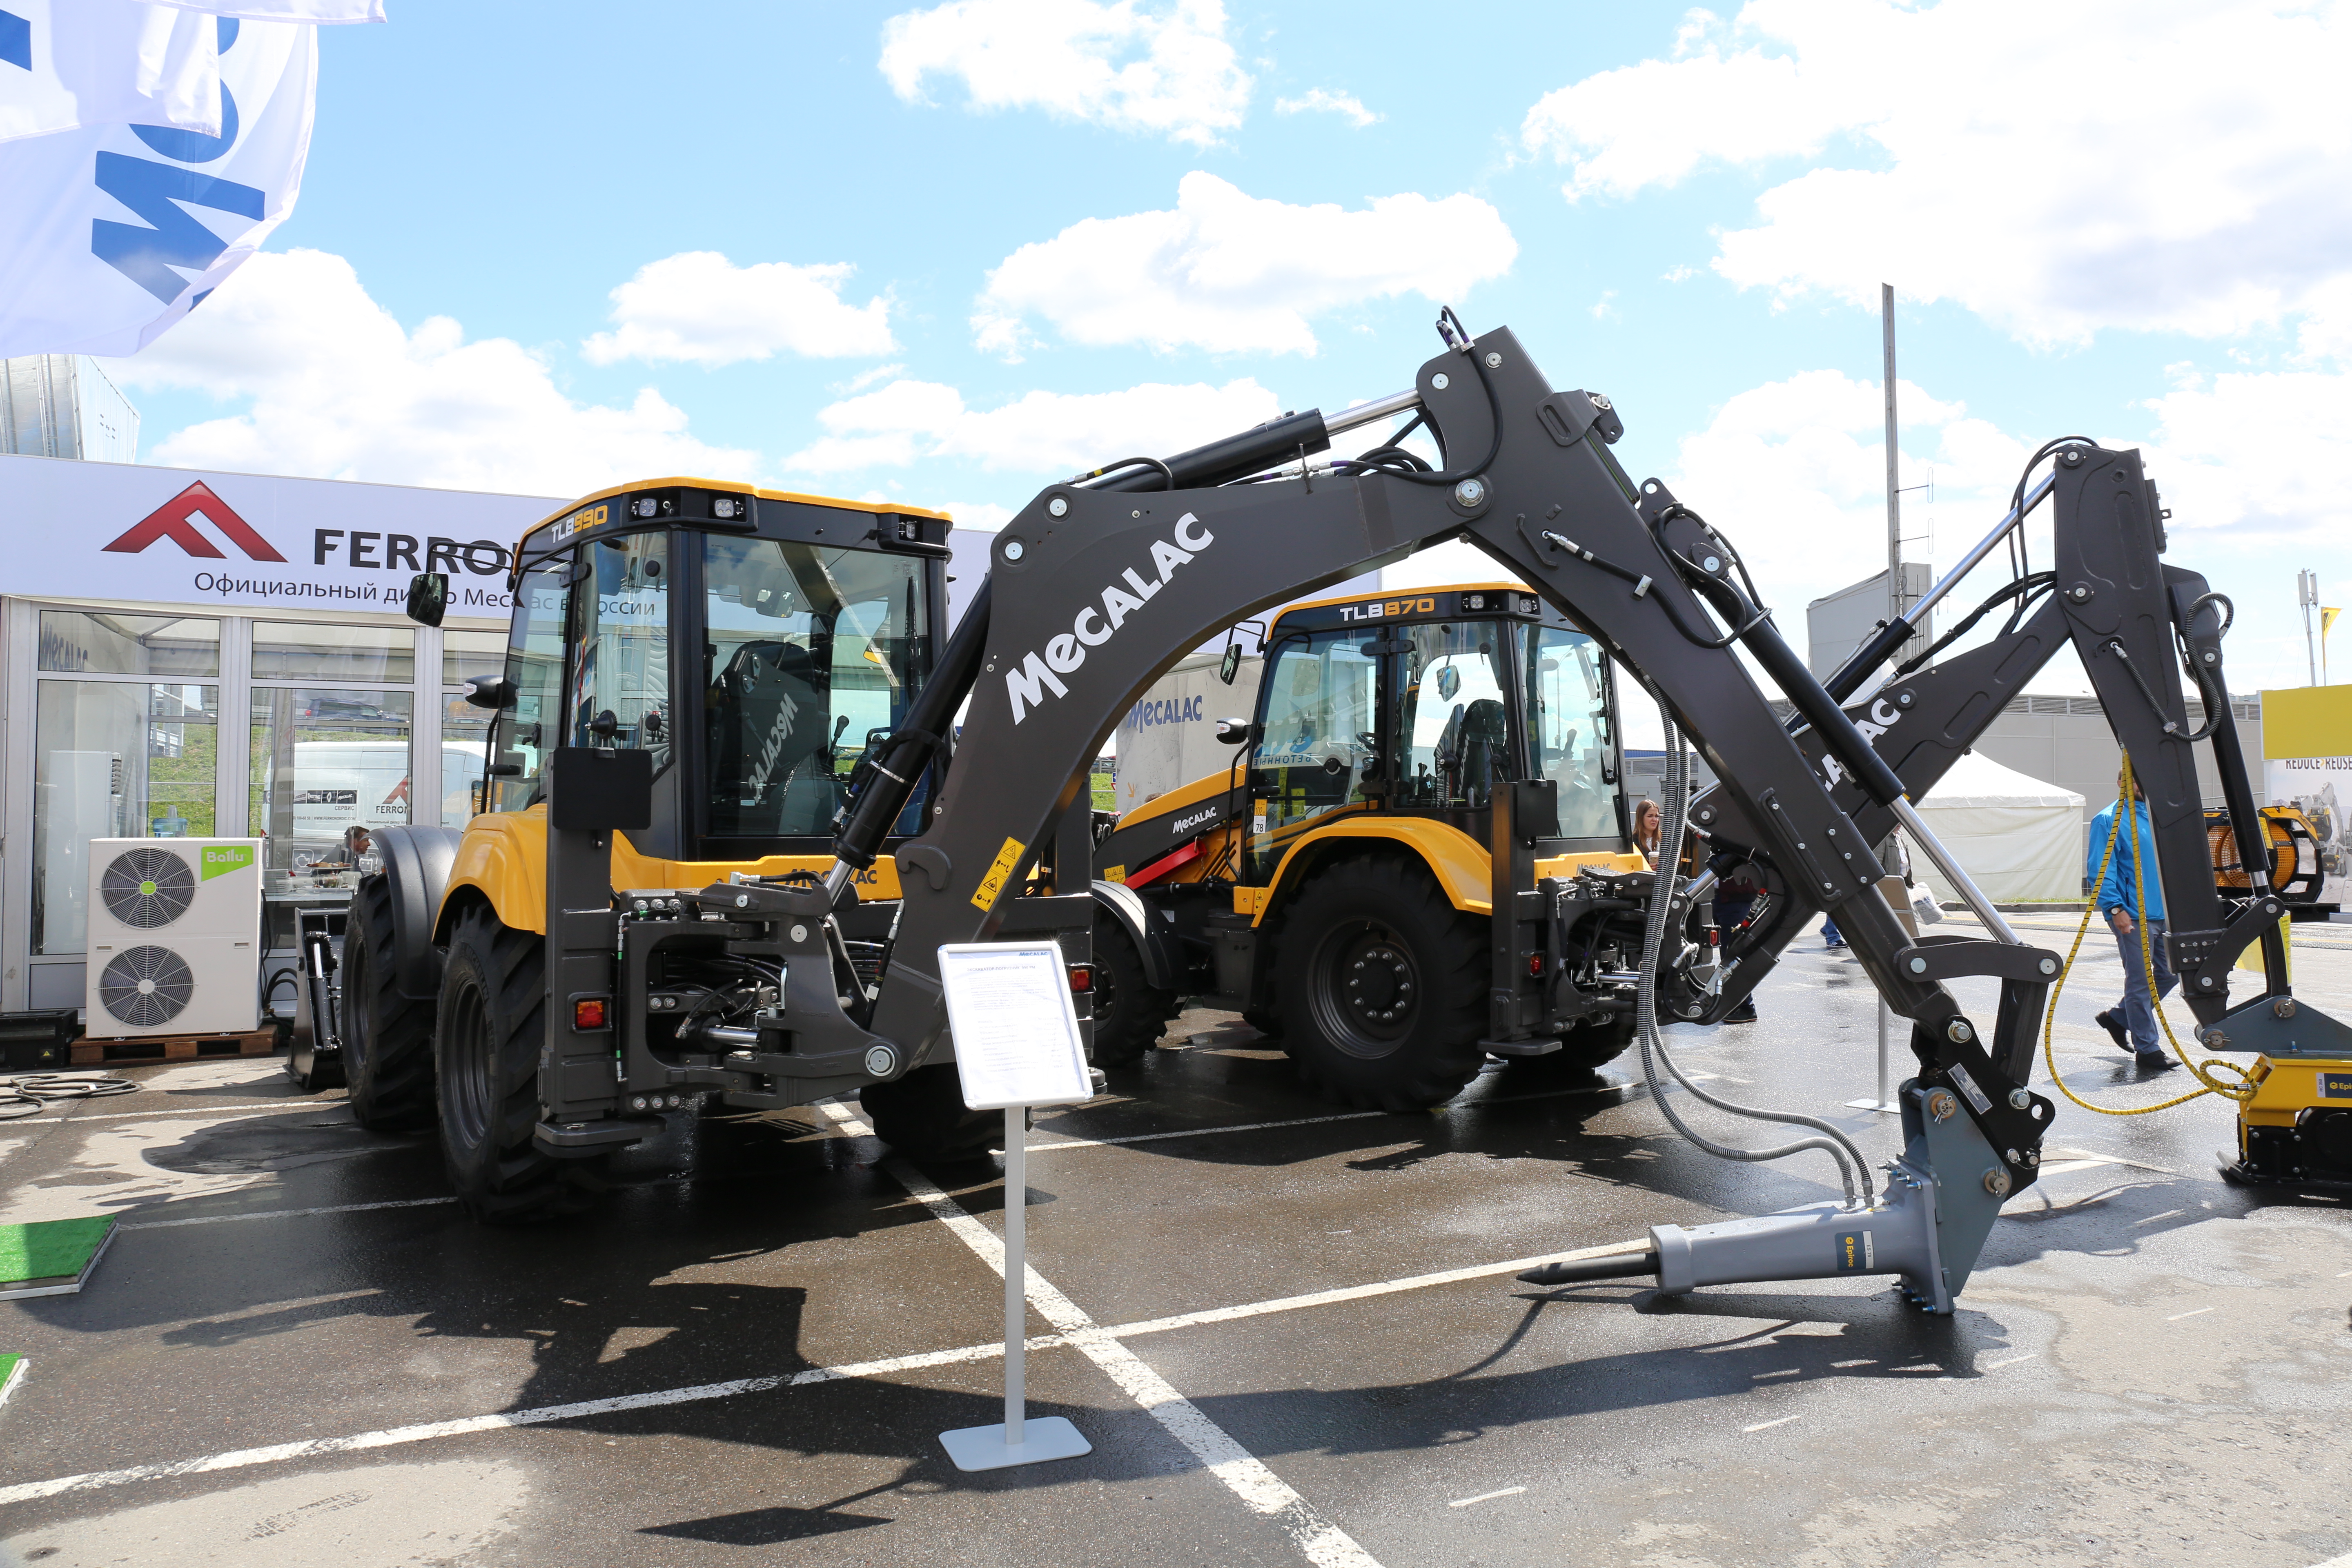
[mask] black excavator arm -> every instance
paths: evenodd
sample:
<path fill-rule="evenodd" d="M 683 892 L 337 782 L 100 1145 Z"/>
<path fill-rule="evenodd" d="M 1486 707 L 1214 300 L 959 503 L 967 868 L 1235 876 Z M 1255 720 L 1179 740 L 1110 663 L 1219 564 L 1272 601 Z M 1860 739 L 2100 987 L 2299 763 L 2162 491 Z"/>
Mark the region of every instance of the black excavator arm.
<path fill-rule="evenodd" d="M 1906 1154 L 1874 1207 L 1822 1206 L 1722 1226 L 1658 1227 L 1647 1256 L 1664 1288 L 1851 1272 L 1900 1273 L 1922 1303 L 1948 1311 L 2005 1195 L 2033 1183 L 2053 1106 L 2029 1089 L 2030 1043 L 2059 959 L 2023 944 L 1992 914 L 1994 939 L 1910 939 L 1883 896 L 1873 846 L 1896 823 L 1964 889 L 1974 889 L 1906 798 L 1923 788 L 2064 636 L 2074 636 L 2147 781 L 2180 931 L 2174 943 L 2200 1018 L 2228 1022 L 2228 963 L 2269 923 L 2262 888 L 2242 910 L 2223 911 L 2208 879 L 2194 784 L 2172 656 L 2176 626 L 2218 692 L 2220 621 L 2200 582 L 2155 564 L 2155 500 L 2134 454 L 2083 450 L 2061 462 L 2059 605 L 2044 605 L 1985 649 L 1891 688 L 1899 725 L 1839 705 L 1911 629 L 1899 625 L 1828 689 L 1771 626 L 1728 542 L 1654 480 L 1634 483 L 1608 449 L 1622 428 L 1606 398 L 1551 387 L 1508 330 L 1497 330 L 1425 363 L 1411 392 L 1341 416 L 1299 414 L 1190 454 L 1125 463 L 1045 489 L 992 540 L 990 574 L 908 719 L 861 766 L 825 889 L 719 886 L 698 900 L 765 939 L 793 978 L 777 1028 L 793 1058 L 887 1084 L 951 1057 L 936 957 L 941 944 L 1092 922 L 1091 900 L 1060 887 L 1051 900 L 1023 896 L 1033 865 L 1085 861 L 1085 772 L 1137 691 L 1216 631 L 1328 584 L 1455 537 L 1473 541 L 1606 647 L 1696 742 L 1722 781 L 1694 810 L 1719 865 L 1753 864 L 1786 896 L 1747 952 L 1747 985 L 1787 939 L 1792 911 L 1828 909 L 1892 1010 L 1911 1020 L 1920 1073 L 1906 1089 Z M 825 915 L 857 868 L 867 866 L 968 697 L 961 735 L 926 832 L 896 851 L 904 900 L 877 994 L 852 1013 L 823 980 Z M 1415 406 L 1439 439 L 1448 468 L 1419 472 L 1395 456 L 1308 471 L 1334 430 Z M 1967 975 L 1998 977 L 2002 997 L 1990 1040 L 1943 983 Z M 1669 886 L 1677 930 L 1693 929 L 1716 870 Z M 2232 784 L 2241 842 L 2261 843 L 2240 758 L 2223 756 Z M 1793 703 L 1801 722 L 1785 726 L 1736 650 L 1744 650 Z M 1680 1007 L 1685 1018 L 1727 1008 L 1738 991 Z"/>

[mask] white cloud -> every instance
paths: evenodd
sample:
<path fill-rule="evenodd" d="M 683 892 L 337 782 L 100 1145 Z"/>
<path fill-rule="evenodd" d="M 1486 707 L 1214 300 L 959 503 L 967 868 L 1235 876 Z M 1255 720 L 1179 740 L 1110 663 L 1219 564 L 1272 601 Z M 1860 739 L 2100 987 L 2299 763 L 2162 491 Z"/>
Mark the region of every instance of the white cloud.
<path fill-rule="evenodd" d="M 1436 200 L 1410 193 L 1378 198 L 1355 212 L 1332 204 L 1300 205 L 1251 197 L 1223 179 L 1197 170 L 1181 180 L 1176 209 L 1081 221 L 1049 240 L 1025 245 L 992 271 L 973 318 L 977 343 L 985 351 L 1013 353 L 1027 340 L 1029 316 L 1043 316 L 1068 341 L 1091 346 L 1140 344 L 1161 350 L 1313 353 L 1318 345 L 1309 318 L 1378 299 L 1414 292 L 1439 302 L 1456 302 L 1476 283 L 1507 272 L 1519 247 L 1496 209 L 1478 197 L 1460 194 Z"/>
<path fill-rule="evenodd" d="M 817 416 L 827 434 L 785 460 L 787 469 L 822 474 L 908 464 L 923 458 L 975 460 L 983 469 L 1068 474 L 1135 454 L 1165 455 L 1253 426 L 1281 412 L 1275 394 L 1245 377 L 1223 385 L 1145 384 L 1116 392 L 1076 395 L 1036 391 L 990 411 L 969 409 L 955 388 L 909 380 L 826 406 Z"/>
<path fill-rule="evenodd" d="M 1277 113 L 1324 112 L 1335 113 L 1348 120 L 1354 128 L 1361 129 L 1381 121 L 1384 116 L 1370 110 L 1353 94 L 1317 88 L 1297 97 L 1277 98 L 1274 106 Z"/>
<path fill-rule="evenodd" d="M 1874 303 L 1882 279 L 1913 300 L 1953 300 L 2028 342 L 2083 342 L 2102 327 L 2231 334 L 2311 307 L 2352 251 L 2352 117 L 2342 112 L 2342 83 L 2352 75 L 2352 7 L 2322 0 L 1954 0 L 1922 7 L 1886 0 L 1756 0 L 1727 26 L 1696 12 L 1670 58 L 1600 73 L 1548 95 L 1525 118 L 1524 144 L 1570 165 L 1568 196 L 1628 196 L 1711 166 L 1820 157 L 1827 163 L 1762 193 L 1759 226 L 1722 233 L 1715 268 L 1736 284 Z"/>
<path fill-rule="evenodd" d="M 579 404 L 559 391 L 541 361 L 509 339 L 467 340 L 456 320 L 433 316 L 410 331 L 367 295 L 346 259 L 325 252 L 302 250 L 256 255 L 181 325 L 135 358 L 107 362 L 110 374 L 131 386 L 178 386 L 253 402 L 247 413 L 191 425 L 156 445 L 150 460 L 166 465 L 555 495 L 576 494 L 634 476 L 681 473 L 749 479 L 759 466 L 754 453 L 710 447 L 688 435 L 687 416 L 647 387 L 626 408 Z"/>
<path fill-rule="evenodd" d="M 1040 108 L 1054 114 L 1121 130 L 1163 134 L 1177 142 L 1205 147 L 1241 124 L 1253 83 L 1237 61 L 1220 0 L 1181 0 L 1149 10 L 1136 0 L 958 0 L 951 4 L 895 16 L 885 24 L 879 68 L 901 100 L 920 101 L 927 77 L 960 77 L 973 110 Z"/>
<path fill-rule="evenodd" d="M 695 363 L 709 366 L 768 358 L 778 350 L 814 358 L 888 353 L 897 348 L 888 325 L 889 300 L 879 295 L 856 307 L 840 296 L 855 268 L 844 263 L 802 267 L 775 261 L 737 268 L 720 252 L 682 252 L 648 264 L 610 293 L 617 331 L 594 333 L 581 347 L 584 359 L 604 365 L 627 358 Z"/>

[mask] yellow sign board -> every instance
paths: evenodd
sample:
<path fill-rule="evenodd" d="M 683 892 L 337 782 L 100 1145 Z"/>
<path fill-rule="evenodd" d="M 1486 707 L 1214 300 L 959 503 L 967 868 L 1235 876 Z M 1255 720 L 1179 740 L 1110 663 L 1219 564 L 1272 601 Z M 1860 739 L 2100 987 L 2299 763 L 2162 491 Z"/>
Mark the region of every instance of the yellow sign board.
<path fill-rule="evenodd" d="M 2352 684 L 2270 689 L 2262 692 L 2263 755 L 2267 760 L 2352 756 Z"/>

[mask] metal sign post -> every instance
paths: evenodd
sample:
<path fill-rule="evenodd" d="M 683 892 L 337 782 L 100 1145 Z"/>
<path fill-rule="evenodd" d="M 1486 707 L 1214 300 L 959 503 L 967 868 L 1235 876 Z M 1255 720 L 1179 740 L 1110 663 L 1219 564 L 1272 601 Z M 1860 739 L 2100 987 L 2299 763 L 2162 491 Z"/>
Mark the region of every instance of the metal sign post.
<path fill-rule="evenodd" d="M 1026 1111 L 1033 1106 L 1080 1102 L 1093 1094 L 1060 951 L 1050 940 L 1016 942 L 948 944 L 940 948 L 940 972 L 965 1103 L 972 1110 L 1003 1109 L 1004 1120 L 1004 1418 L 1001 1424 L 944 1431 L 940 1439 L 958 1468 L 968 1471 L 1000 1468 L 1086 1455 L 1092 1446 L 1066 1418 L 1025 1418 L 1025 1148 Z"/>
<path fill-rule="evenodd" d="M 1875 1099 L 1843 1101 L 1848 1108 L 1898 1114 L 1903 1107 L 1890 1096 L 1890 1043 L 1895 1016 L 1882 994 L 1876 1003 L 1877 1067 L 1877 1091 Z M 1916 921 L 1910 905 L 1907 886 L 1900 877 L 1890 877 L 1882 881 L 1880 889 L 1908 935 L 1917 938 Z"/>

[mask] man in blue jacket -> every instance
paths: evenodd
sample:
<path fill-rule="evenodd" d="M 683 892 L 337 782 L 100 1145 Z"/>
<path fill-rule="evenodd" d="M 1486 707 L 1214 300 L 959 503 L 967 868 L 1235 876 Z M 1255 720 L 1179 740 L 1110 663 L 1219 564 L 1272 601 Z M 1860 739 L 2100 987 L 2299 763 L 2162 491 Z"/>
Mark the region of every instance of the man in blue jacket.
<path fill-rule="evenodd" d="M 2095 1017 L 2118 1046 L 2131 1049 L 2139 1067 L 2151 1070 L 2168 1069 L 2175 1065 L 2159 1042 L 2155 1005 L 2148 985 L 2148 965 L 2153 963 L 2158 998 L 2169 994 L 2177 984 L 2164 953 L 2165 913 L 2151 816 L 2137 781 L 2128 781 L 2129 803 L 2122 799 L 2127 781 L 2118 776 L 2119 799 L 2095 817 L 2087 839 L 2085 878 L 2097 877 L 2113 832 L 2113 855 L 2095 892 L 2095 907 L 2116 935 L 2125 972 L 2125 996 L 2116 1005 Z M 2142 959 L 2142 925 L 2148 946 L 2147 963 Z M 2126 826 L 2118 831 L 2115 825 L 2120 808 Z M 2143 881 L 2147 906 L 2140 904 Z"/>

